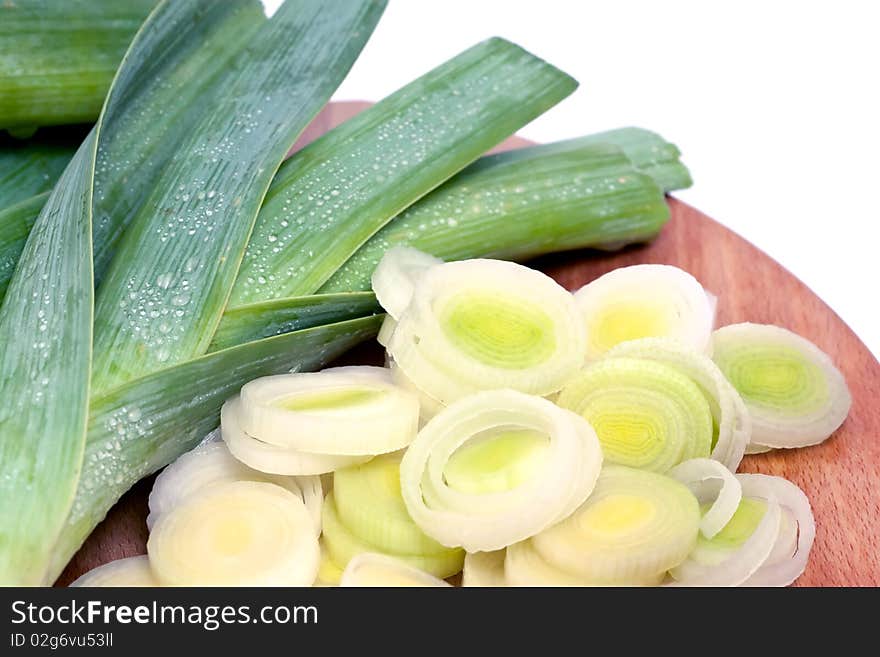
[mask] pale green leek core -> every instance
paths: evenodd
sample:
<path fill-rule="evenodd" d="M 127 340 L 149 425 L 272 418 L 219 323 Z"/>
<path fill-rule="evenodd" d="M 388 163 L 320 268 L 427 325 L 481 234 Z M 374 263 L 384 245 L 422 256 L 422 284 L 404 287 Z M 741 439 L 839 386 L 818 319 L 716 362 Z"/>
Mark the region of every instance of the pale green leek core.
<path fill-rule="evenodd" d="M 349 388 L 300 394 L 278 400 L 273 404 L 282 409 L 293 411 L 312 411 L 343 410 L 349 407 L 377 401 L 384 393 L 383 391 L 369 388 L 348 387 Z"/>
<path fill-rule="evenodd" d="M 553 321 L 539 305 L 518 299 L 512 301 L 496 295 L 465 292 L 445 301 L 437 311 L 439 321 L 450 343 L 473 359 L 495 367 L 519 370 L 539 365 L 550 357 L 557 348 Z"/>
<path fill-rule="evenodd" d="M 663 475 L 616 465 L 607 465 L 603 469 L 593 492 L 583 505 L 565 520 L 534 537 L 532 543 L 536 551 L 552 566 L 595 583 L 635 583 L 660 575 L 686 558 L 696 544 L 700 519 L 700 509 L 696 498 L 684 485 Z"/>
<path fill-rule="evenodd" d="M 452 489 L 465 493 L 478 494 L 509 491 L 535 476 L 543 466 L 549 441 L 548 436 L 538 431 L 502 427 L 484 432 L 485 435 L 478 435 L 453 453 L 443 471 L 444 479 Z"/>
<path fill-rule="evenodd" d="M 706 551 L 732 551 L 742 546 L 745 542 L 754 532 L 767 510 L 767 505 L 764 500 L 746 497 L 742 499 L 730 521 L 710 540 L 701 535 L 698 539 L 696 548 L 690 557 L 703 562 Z M 703 505 L 702 512 L 708 511 L 708 505 Z"/>
<path fill-rule="evenodd" d="M 589 366 L 564 387 L 558 399 L 558 404 L 583 416 L 596 430 L 606 459 L 613 463 L 663 472 L 687 459 L 709 456 L 713 430 L 709 404 L 697 384 L 672 367 L 655 361 L 621 357 L 603 360 Z"/>
<path fill-rule="evenodd" d="M 544 274 L 510 262 L 484 259 L 438 264 L 424 272 L 415 284 L 412 300 L 392 333 L 387 348 L 395 363 L 413 384 L 431 398 L 447 404 L 473 391 L 506 388 L 542 395 L 557 391 L 582 363 L 585 338 L 578 312 L 571 294 Z"/>
<path fill-rule="evenodd" d="M 797 447 L 819 443 L 831 435 L 845 419 L 851 404 L 851 397 L 843 377 L 827 355 L 807 340 L 780 327 L 754 324 L 736 324 L 720 329 L 713 334 L 713 359 L 742 397 L 752 418 L 753 428 L 752 442 L 757 445 L 772 447 Z"/>

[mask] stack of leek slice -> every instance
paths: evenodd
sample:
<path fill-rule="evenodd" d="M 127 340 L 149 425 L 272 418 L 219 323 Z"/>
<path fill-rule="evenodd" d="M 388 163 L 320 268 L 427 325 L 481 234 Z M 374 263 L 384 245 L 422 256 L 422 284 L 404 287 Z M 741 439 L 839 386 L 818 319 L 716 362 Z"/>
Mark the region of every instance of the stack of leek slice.
<path fill-rule="evenodd" d="M 220 442 L 208 442 L 177 460 L 157 479 L 150 502 L 148 557 L 118 561 L 82 576 L 79 585 L 152 584 L 302 584 L 356 586 L 445 586 L 443 579 L 461 573 L 463 586 L 781 586 L 791 584 L 805 570 L 816 531 L 808 499 L 796 485 L 780 477 L 735 472 L 747 447 L 797 447 L 826 439 L 843 422 L 851 402 L 844 380 L 827 356 L 808 341 L 778 327 L 739 324 L 713 331 L 714 300 L 689 274 L 669 266 L 646 265 L 616 270 L 572 294 L 541 273 L 513 263 L 484 259 L 447 263 L 412 248 L 389 248 L 372 277 L 376 295 L 388 313 L 380 335 L 388 355 L 388 367 L 344 367 L 251 380 L 224 408 Z M 316 474 L 333 472 L 324 488 Z"/>

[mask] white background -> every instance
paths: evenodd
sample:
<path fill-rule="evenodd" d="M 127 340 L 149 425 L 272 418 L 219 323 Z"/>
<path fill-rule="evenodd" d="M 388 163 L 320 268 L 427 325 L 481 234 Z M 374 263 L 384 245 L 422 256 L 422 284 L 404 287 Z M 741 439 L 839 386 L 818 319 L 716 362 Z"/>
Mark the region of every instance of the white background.
<path fill-rule="evenodd" d="M 546 142 L 624 125 L 652 128 L 679 145 L 696 181 L 692 189 L 675 194 L 729 226 L 780 261 L 836 310 L 874 351 L 880 355 L 880 229 L 880 94 L 879 2 L 838 0 L 833 2 L 589 0 L 391 0 L 382 21 L 335 98 L 377 100 L 474 43 L 495 34 L 513 40 L 574 76 L 582 84 L 576 93 L 520 132 L 525 136 Z"/>

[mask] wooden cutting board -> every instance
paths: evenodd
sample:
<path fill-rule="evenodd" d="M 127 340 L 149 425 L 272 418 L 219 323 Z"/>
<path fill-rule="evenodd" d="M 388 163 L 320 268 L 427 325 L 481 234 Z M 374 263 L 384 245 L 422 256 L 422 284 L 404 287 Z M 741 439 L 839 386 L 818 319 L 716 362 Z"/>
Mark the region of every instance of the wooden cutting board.
<path fill-rule="evenodd" d="M 744 321 L 779 324 L 807 337 L 828 353 L 843 372 L 854 396 L 850 417 L 832 438 L 819 446 L 746 457 L 740 470 L 785 476 L 800 486 L 811 500 L 817 523 L 817 534 L 808 568 L 797 584 L 803 586 L 880 586 L 880 371 L 878 361 L 850 329 L 826 304 L 769 256 L 707 216 L 672 197 L 669 201 L 673 217 L 651 245 L 628 248 L 615 254 L 582 251 L 544 257 L 530 263 L 573 290 L 614 268 L 641 263 L 671 264 L 687 270 L 719 297 L 718 325 Z M 68 565 L 57 584 L 67 584 L 87 570 L 110 560 L 145 553 L 147 534 L 145 521 L 151 478 L 138 484 L 117 504 Z M 363 109 L 367 103 L 341 103 L 328 105 L 308 128 L 295 148 L 300 147 Z M 379 349 L 369 346 L 347 360 L 374 361 L 379 357 Z M 503 145 L 509 149 L 529 142 L 514 137 Z"/>

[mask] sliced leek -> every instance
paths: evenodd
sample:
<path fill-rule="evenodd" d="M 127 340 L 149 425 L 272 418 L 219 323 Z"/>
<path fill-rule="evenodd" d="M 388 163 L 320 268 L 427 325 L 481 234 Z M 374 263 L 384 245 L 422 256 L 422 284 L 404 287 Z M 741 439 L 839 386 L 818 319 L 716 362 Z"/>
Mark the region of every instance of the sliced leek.
<path fill-rule="evenodd" d="M 420 414 L 420 419 L 422 423 L 426 422 L 442 410 L 446 405 L 426 393 L 418 387 L 394 361 L 390 359 L 389 364 L 392 380 L 396 385 L 417 395 L 419 400 Z M 387 318 L 383 323 L 382 327 L 383 329 L 388 325 L 389 321 Z M 381 345 L 381 328 L 380 335 L 377 339 Z"/>
<path fill-rule="evenodd" d="M 354 557 L 347 566 L 341 576 L 340 586 L 345 587 L 450 587 L 448 583 L 430 574 L 420 570 L 398 559 L 381 554 L 369 553 L 363 553 Z"/>
<path fill-rule="evenodd" d="M 372 455 L 391 452 L 403 448 L 412 441 L 418 428 L 419 402 L 416 395 L 392 384 L 388 369 L 364 366 L 310 373 L 297 373 L 267 377 L 251 381 L 241 389 L 239 422 L 245 432 L 263 442 L 299 451 L 337 456 Z"/>
<path fill-rule="evenodd" d="M 373 273 L 371 279 L 371 286 L 380 304 L 393 319 L 399 320 L 409 304 L 413 295 L 416 282 L 425 271 L 443 261 L 409 246 L 397 246 L 386 251 Z"/>
<path fill-rule="evenodd" d="M 694 549 L 685 561 L 669 571 L 673 578 L 683 585 L 692 586 L 737 586 L 748 580 L 766 561 L 779 535 L 782 518 L 782 512 L 770 488 L 759 483 L 750 486 L 747 481 L 744 490 L 745 494 L 728 523 L 711 539 L 700 536 Z"/>
<path fill-rule="evenodd" d="M 250 481 L 274 483 L 285 488 L 302 499 L 314 521 L 316 533 L 320 535 L 322 493 L 320 476 L 301 477 L 277 476 L 256 471 L 235 458 L 224 442 L 207 442 L 184 454 L 162 472 L 156 479 L 149 497 L 149 514 L 146 520 L 148 528 L 152 528 L 159 517 L 181 503 L 185 499 L 214 483 L 230 481 Z"/>
<path fill-rule="evenodd" d="M 513 263 L 496 260 L 476 259 L 433 266 L 419 279 L 409 309 L 399 321 L 388 346 L 389 353 L 414 384 L 431 397 L 447 404 L 470 392 L 489 389 L 510 388 L 533 394 L 545 395 L 557 391 L 583 362 L 585 340 L 578 311 L 570 294 L 546 275 Z"/>
<path fill-rule="evenodd" d="M 663 580 L 663 574 L 656 575 L 640 581 L 633 580 L 619 581 L 594 581 L 561 569 L 551 564 L 536 551 L 532 540 L 527 540 L 509 547 L 506 552 L 504 564 L 504 578 L 506 585 L 517 587 L 577 587 L 600 586 L 656 586 Z"/>
<path fill-rule="evenodd" d="M 506 585 L 505 574 L 505 562 L 506 550 L 498 550 L 496 551 L 467 553 L 464 562 L 462 576 L 462 587 L 502 587 Z"/>
<path fill-rule="evenodd" d="M 688 273 L 674 266 L 647 264 L 615 269 L 581 288 L 574 295 L 584 319 L 587 336 L 587 359 L 596 359 L 621 342 L 648 337 L 665 337 L 674 339 L 697 351 L 704 352 L 708 349 L 714 320 L 714 307 L 700 283 Z"/>
<path fill-rule="evenodd" d="M 817 444 L 828 438 L 844 421 L 851 407 L 852 399 L 843 376 L 828 356 L 811 342 L 781 327 L 747 323 L 724 326 L 713 334 L 713 359 L 744 400 L 752 419 L 752 441 L 759 446 L 775 448 L 792 448 Z"/>
<path fill-rule="evenodd" d="M 674 368 L 659 362 L 643 359 L 618 357 L 605 359 L 590 365 L 563 388 L 557 401 L 559 405 L 583 416 L 594 428 L 602 445 L 603 453 L 608 462 L 663 472 L 688 459 L 708 456 L 711 449 L 713 426 L 709 404 L 697 385 Z"/>
<path fill-rule="evenodd" d="M 320 550 L 312 519 L 302 500 L 288 490 L 274 484 L 262 482 L 235 481 L 214 484 L 159 517 L 148 540 L 147 549 L 155 574 L 163 584 L 177 586 L 310 586 L 317 576 L 320 560 Z"/>
<path fill-rule="evenodd" d="M 429 537 L 417 526 L 408 513 L 401 494 L 400 471 L 401 454 L 390 454 L 377 457 L 364 464 L 341 469 L 334 472 L 333 491 L 339 519 L 348 529 L 368 543 L 387 553 L 422 555 L 448 554 L 450 550 Z"/>
<path fill-rule="evenodd" d="M 645 338 L 621 343 L 609 352 L 608 357 L 625 357 L 655 360 L 673 367 L 693 380 L 702 390 L 710 406 L 715 426 L 711 458 L 721 462 L 733 472 L 737 469 L 751 436 L 752 426 L 750 415 L 741 397 L 710 358 L 695 352 L 668 338 Z"/>
<path fill-rule="evenodd" d="M 710 488 L 714 491 L 714 500 L 703 514 L 700 524 L 701 534 L 708 539 L 712 539 L 729 523 L 739 507 L 742 499 L 742 488 L 740 482 L 729 469 L 719 462 L 710 459 L 696 458 L 684 462 L 671 469 L 667 474 L 685 485 L 701 500 L 705 491 Z"/>
<path fill-rule="evenodd" d="M 602 462 L 601 449 L 594 431 L 586 421 L 544 399 L 509 390 L 481 392 L 462 399 L 446 408 L 426 424 L 404 455 L 401 466 L 401 484 L 403 497 L 410 515 L 424 532 L 448 547 L 461 546 L 470 552 L 500 549 L 534 535 L 566 517 L 586 499 L 595 484 Z M 499 471 L 496 445 L 481 453 L 459 456 L 462 460 L 457 481 L 468 483 L 459 491 L 447 481 L 445 470 L 456 461 L 456 453 L 472 441 L 510 441 L 510 436 L 524 431 L 542 436 L 545 442 L 540 464 L 532 468 L 502 461 L 501 468 L 508 470 L 503 477 L 483 477 L 486 471 Z M 534 458 L 538 450 L 530 448 L 519 455 L 529 459 Z M 498 481 L 513 486 L 506 491 Z M 523 473 L 529 478 L 520 481 Z"/>
<path fill-rule="evenodd" d="M 700 509 L 696 498 L 683 484 L 663 475 L 616 465 L 605 465 L 592 493 L 583 505 L 564 521 L 535 536 L 532 540 L 535 549 L 551 566 L 594 583 L 639 583 L 659 576 L 685 560 L 697 541 L 700 519 Z"/>
<path fill-rule="evenodd" d="M 150 564 L 149 559 L 146 555 L 140 555 L 108 562 L 89 571 L 69 585 L 73 587 L 155 587 L 160 585 L 154 574 Z"/>
<path fill-rule="evenodd" d="M 221 422 L 222 436 L 230 451 L 236 458 L 252 468 L 261 472 L 280 475 L 317 475 L 334 471 L 334 470 L 368 460 L 370 456 L 350 456 L 309 453 L 281 447 L 260 441 L 246 433 L 241 427 L 240 422 L 241 407 L 240 400 L 236 397 L 226 402 L 221 409 Z"/>
<path fill-rule="evenodd" d="M 332 559 L 329 554 L 323 540 L 320 541 L 321 547 L 321 560 L 316 579 L 312 586 L 321 587 L 333 587 L 339 585 L 343 571 Z"/>
<path fill-rule="evenodd" d="M 341 522 L 337 511 L 334 493 L 331 493 L 325 498 L 322 521 L 323 531 L 322 540 L 333 563 L 343 568 L 356 556 L 363 553 L 383 553 L 383 549 L 369 543 L 356 535 Z M 464 555 L 461 550 L 448 550 L 440 554 L 420 555 L 393 554 L 393 556 L 419 569 L 441 578 L 449 577 L 461 571 Z"/>
<path fill-rule="evenodd" d="M 776 542 L 766 562 L 744 584 L 748 586 L 787 586 L 795 581 L 805 570 L 816 534 L 816 526 L 808 498 L 797 485 L 780 477 L 756 474 L 742 474 L 738 476 L 742 484 L 744 492 L 749 495 L 749 489 L 759 484 L 769 487 L 773 496 L 780 503 L 788 522 L 784 522 Z"/>

